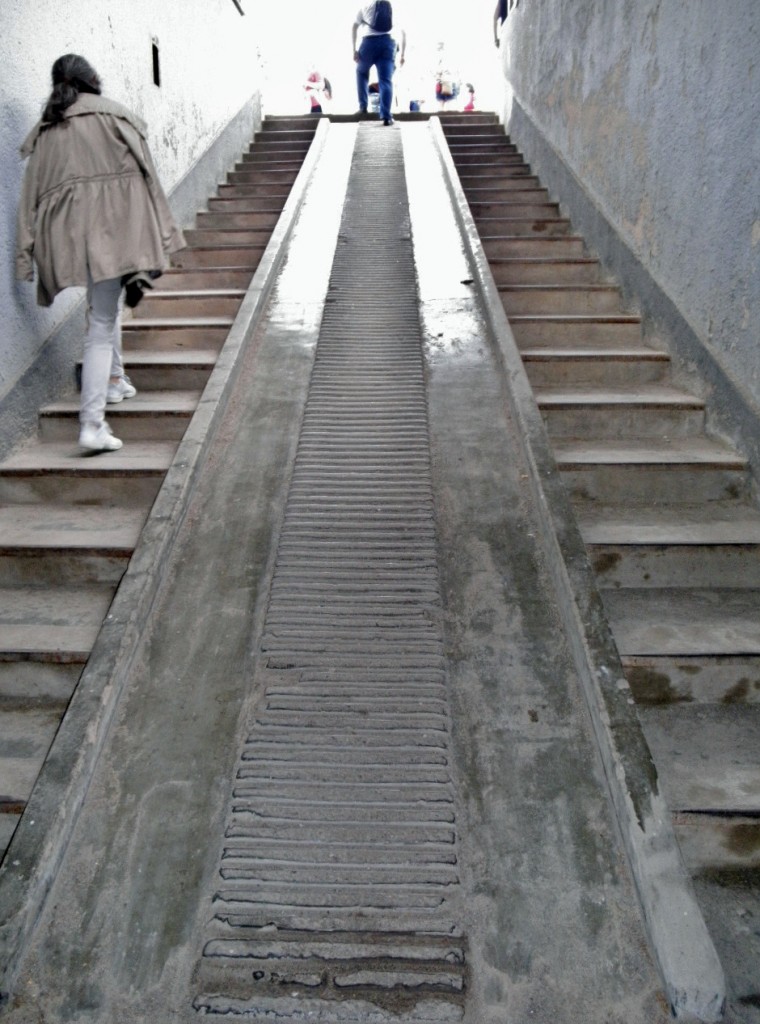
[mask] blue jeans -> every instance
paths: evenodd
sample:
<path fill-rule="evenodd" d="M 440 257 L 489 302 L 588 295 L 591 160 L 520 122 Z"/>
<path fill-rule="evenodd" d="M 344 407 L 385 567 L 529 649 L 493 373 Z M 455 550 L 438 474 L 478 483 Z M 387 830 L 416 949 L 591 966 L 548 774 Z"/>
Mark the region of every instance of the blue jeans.
<path fill-rule="evenodd" d="M 389 34 L 374 36 L 365 36 L 358 50 L 359 58 L 356 64 L 356 73 L 359 108 L 366 111 L 368 104 L 368 86 L 369 72 L 372 66 L 377 68 L 379 91 L 379 114 L 382 119 L 390 119 L 393 96 L 393 86 L 392 79 L 395 68 L 396 43 Z"/>

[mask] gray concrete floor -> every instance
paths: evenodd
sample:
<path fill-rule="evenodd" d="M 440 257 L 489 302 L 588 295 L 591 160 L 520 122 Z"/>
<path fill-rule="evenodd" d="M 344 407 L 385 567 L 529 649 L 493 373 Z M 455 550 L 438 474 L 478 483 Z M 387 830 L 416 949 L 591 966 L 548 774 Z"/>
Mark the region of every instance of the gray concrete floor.
<path fill-rule="evenodd" d="M 457 761 L 459 850 L 471 974 L 465 1018 L 471 1024 L 569 1023 L 656 1024 L 669 1018 L 628 870 L 622 858 L 586 711 L 534 534 L 536 518 L 514 424 L 507 414 L 502 382 L 453 221 L 445 217 L 445 190 L 421 125 L 403 125 L 409 189 L 421 297 L 452 722 Z M 249 689 L 251 657 L 256 648 L 330 266 L 336 236 L 354 126 L 336 126 L 317 171 L 266 317 L 248 349 L 229 406 L 188 509 L 159 600 L 66 855 L 23 965 L 9 1022 L 195 1021 L 193 977 L 207 907 L 198 895 L 213 887 L 229 784 L 245 720 L 261 695 Z M 348 1020 L 342 1015 L 323 1016 L 284 1002 L 280 1012 L 255 1016 L 274 1020 Z M 390 1019 L 370 1009 L 353 1021 Z"/>

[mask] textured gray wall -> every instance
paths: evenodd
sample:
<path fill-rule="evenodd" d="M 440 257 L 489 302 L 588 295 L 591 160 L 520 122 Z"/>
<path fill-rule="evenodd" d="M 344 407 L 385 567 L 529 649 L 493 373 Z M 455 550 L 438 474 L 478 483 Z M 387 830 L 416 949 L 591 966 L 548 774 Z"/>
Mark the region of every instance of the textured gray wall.
<path fill-rule="evenodd" d="M 760 4 L 753 0 L 520 0 L 509 14 L 501 46 L 508 85 L 504 122 L 531 159 L 559 186 L 564 173 L 566 197 L 591 232 L 604 219 L 660 290 L 660 313 L 670 302 L 675 334 L 687 335 L 689 329 L 704 348 L 713 388 L 718 367 L 750 407 L 760 408 L 760 25 Z M 613 257 L 614 246 L 600 227 L 599 249 L 608 249 L 615 271 L 627 260 Z M 700 362 L 694 345 L 685 344 L 686 361 Z"/>

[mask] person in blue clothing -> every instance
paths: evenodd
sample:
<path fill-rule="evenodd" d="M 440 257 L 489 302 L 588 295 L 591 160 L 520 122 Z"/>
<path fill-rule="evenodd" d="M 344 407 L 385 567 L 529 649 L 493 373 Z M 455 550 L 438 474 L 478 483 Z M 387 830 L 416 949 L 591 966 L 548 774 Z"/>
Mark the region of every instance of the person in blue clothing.
<path fill-rule="evenodd" d="M 502 25 L 506 22 L 508 14 L 508 5 L 507 0 L 497 0 L 493 18 L 493 23 L 494 41 L 497 48 L 500 46 L 500 34 Z"/>
<path fill-rule="evenodd" d="M 368 116 L 368 92 L 369 72 L 373 66 L 377 69 L 379 92 L 379 115 L 385 125 L 392 125 L 393 78 L 398 50 L 398 63 L 403 66 L 405 58 L 406 38 L 405 30 L 393 27 L 391 5 L 384 0 L 374 2 L 363 5 L 357 13 L 352 29 L 353 54 L 355 63 L 360 117 Z M 360 30 L 362 34 L 361 41 L 357 47 Z"/>

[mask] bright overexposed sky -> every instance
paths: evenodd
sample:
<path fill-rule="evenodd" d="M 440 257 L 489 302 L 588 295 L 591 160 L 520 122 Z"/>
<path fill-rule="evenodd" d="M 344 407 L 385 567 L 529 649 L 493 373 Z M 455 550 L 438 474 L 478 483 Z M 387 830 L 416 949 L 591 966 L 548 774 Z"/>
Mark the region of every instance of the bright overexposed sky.
<path fill-rule="evenodd" d="M 330 110 L 346 114 L 357 109 L 357 103 L 351 45 L 351 27 L 360 5 L 359 0 L 243 0 L 247 16 L 255 18 L 262 25 L 261 52 L 264 58 L 265 82 L 265 113 L 307 112 L 309 106 L 302 86 L 311 68 L 315 67 L 330 79 L 334 95 Z M 498 74 L 497 51 L 493 44 L 492 20 L 495 0 L 393 0 L 394 24 L 404 26 L 407 33 L 406 65 L 396 72 L 396 92 L 401 105 L 406 106 L 409 97 L 425 99 L 423 109 L 435 110 L 434 74 L 439 55 L 438 44 L 443 43 L 446 62 L 451 73 L 463 83 L 474 83 L 479 108 L 495 108 L 497 104 Z"/>

